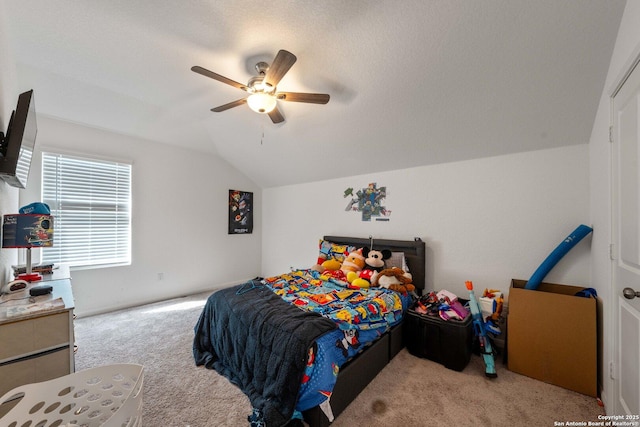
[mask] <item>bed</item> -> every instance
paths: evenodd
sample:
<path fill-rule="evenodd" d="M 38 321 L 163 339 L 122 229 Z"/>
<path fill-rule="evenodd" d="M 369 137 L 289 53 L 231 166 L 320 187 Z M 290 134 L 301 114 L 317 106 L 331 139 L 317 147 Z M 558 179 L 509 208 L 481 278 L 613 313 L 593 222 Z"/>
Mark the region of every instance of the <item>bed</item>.
<path fill-rule="evenodd" d="M 195 328 L 193 351 L 196 364 L 218 371 L 247 394 L 254 408 L 252 416 L 260 422 L 264 420 L 268 426 L 284 426 L 292 417 L 302 417 L 312 427 L 329 425 L 403 347 L 402 316 L 411 301 L 411 296 L 379 288 L 363 291 L 340 287 L 344 282 L 328 279 L 312 269 L 303 269 L 264 279 L 257 278 L 237 286 L 215 292 L 209 298 Z M 352 249 L 372 246 L 376 249 L 388 249 L 397 261 L 400 255 L 404 268 L 411 273 L 417 294 L 421 294 L 425 286 L 425 244 L 419 237 L 412 241 L 325 236 L 321 241 Z M 337 299 L 348 301 L 346 307 L 335 305 Z"/>

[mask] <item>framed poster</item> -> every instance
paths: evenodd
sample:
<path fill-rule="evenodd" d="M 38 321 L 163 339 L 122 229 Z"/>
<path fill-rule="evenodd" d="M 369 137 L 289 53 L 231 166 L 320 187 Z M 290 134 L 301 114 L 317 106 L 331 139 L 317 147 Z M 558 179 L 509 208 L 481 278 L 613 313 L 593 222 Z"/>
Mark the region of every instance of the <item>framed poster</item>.
<path fill-rule="evenodd" d="M 228 234 L 251 234 L 253 227 L 253 194 L 254 193 L 236 190 L 229 190 L 229 198 L 228 203 L 229 209 L 228 230 Z"/>

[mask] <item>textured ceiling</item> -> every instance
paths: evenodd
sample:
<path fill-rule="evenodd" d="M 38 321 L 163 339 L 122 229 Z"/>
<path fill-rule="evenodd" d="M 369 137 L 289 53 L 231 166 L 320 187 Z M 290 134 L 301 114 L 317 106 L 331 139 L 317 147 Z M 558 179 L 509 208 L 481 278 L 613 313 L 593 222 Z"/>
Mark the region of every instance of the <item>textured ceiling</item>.
<path fill-rule="evenodd" d="M 140 0 L 80 1 L 62 0 L 4 0 L 5 17 L 20 90 L 34 89 L 39 114 L 220 155 L 264 188 L 373 172 L 577 144 L 588 142 L 625 2 L 620 0 L 407 0 L 400 1 L 202 0 L 177 1 Z M 245 92 L 189 71 L 196 64 L 245 84 L 255 73 L 253 67 L 260 60 L 270 62 L 280 48 L 294 53 L 299 59 L 278 85 L 282 91 L 328 93 L 332 96 L 327 106 L 278 101 L 286 122 L 274 126 L 266 115 L 255 114 L 245 105 L 215 114 L 209 109 L 243 97 Z"/>

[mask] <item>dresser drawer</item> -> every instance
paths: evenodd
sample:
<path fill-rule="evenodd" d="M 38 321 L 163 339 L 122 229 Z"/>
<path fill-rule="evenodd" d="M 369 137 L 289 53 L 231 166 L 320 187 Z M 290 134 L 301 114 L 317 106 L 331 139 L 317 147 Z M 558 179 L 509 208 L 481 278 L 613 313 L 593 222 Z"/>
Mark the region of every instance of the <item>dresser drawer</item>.
<path fill-rule="evenodd" d="M 70 332 L 71 331 L 69 310 L 55 314 L 45 315 L 40 317 L 27 319 L 5 324 L 0 327 L 0 342 L 3 344 L 0 347 L 0 363 L 12 358 L 21 357 L 45 350 L 63 346 L 70 346 L 71 342 Z"/>
<path fill-rule="evenodd" d="M 0 365 L 0 377 L 2 380 L 0 383 L 0 396 L 16 387 L 21 385 L 45 381 L 62 376 L 70 374 L 70 361 L 71 353 L 69 348 L 66 347 L 43 354 L 36 357 L 32 357 L 15 362 Z"/>

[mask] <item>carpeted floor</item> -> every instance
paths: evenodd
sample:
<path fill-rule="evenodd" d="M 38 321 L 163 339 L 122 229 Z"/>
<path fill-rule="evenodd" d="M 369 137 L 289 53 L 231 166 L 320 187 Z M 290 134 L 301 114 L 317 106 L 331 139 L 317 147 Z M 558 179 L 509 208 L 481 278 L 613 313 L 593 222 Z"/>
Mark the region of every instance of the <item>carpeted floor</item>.
<path fill-rule="evenodd" d="M 364 425 L 378 427 L 394 425 L 413 426 L 554 426 L 554 422 L 581 421 L 597 421 L 604 412 L 595 399 L 510 372 L 501 363 L 497 364 L 498 378 L 491 380 L 484 376 L 484 366 L 480 356 L 474 356 L 463 372 L 451 371 L 436 363 L 415 357 L 403 350 L 331 425 L 338 427 Z M 207 293 L 75 320 L 76 345 L 76 369 L 80 370 L 112 363 L 139 363 L 145 366 L 144 391 L 144 425 L 151 427 L 188 427 L 248 426 L 247 417 L 252 410 L 248 399 L 234 386 L 215 372 L 194 366 L 191 349 L 194 327 L 208 294 Z"/>

